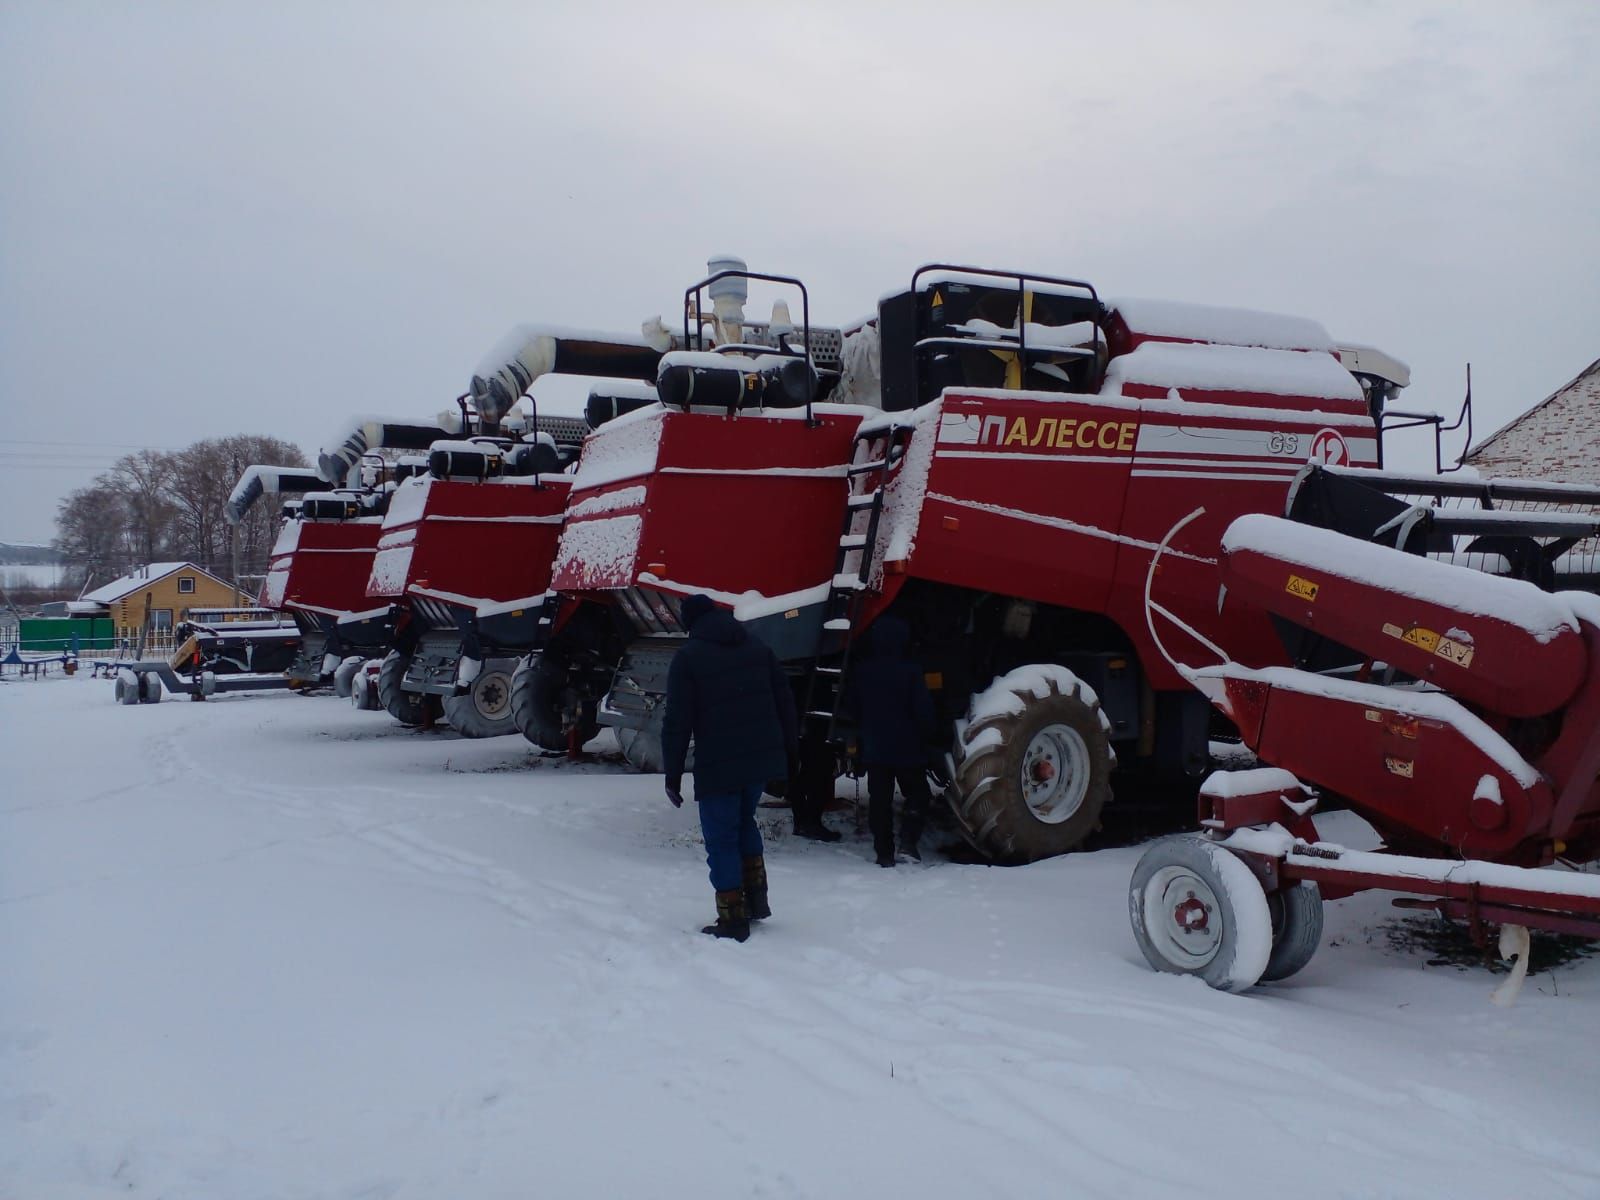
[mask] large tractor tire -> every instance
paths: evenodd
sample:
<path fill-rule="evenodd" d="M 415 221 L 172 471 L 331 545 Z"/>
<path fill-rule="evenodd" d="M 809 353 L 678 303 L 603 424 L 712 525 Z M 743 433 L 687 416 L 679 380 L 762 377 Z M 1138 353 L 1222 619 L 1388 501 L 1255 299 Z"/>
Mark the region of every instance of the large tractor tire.
<path fill-rule="evenodd" d="M 443 714 L 456 731 L 469 738 L 490 738 L 518 732 L 513 719 L 511 702 L 512 666 L 505 659 L 485 663 L 467 693 L 442 699 Z"/>
<path fill-rule="evenodd" d="M 1022 864 L 1073 851 L 1099 827 L 1101 811 L 1111 798 L 1111 775 L 1116 759 L 1109 740 L 1109 724 L 1092 689 L 1064 666 L 1045 664 L 1020 667 L 996 679 L 988 689 L 973 698 L 966 717 L 957 723 L 955 743 L 946 765 L 950 784 L 944 793 L 965 836 L 979 851 L 1000 864 Z"/>
<path fill-rule="evenodd" d="M 383 661 L 378 678 L 378 694 L 382 706 L 402 725 L 413 727 L 426 725 L 443 713 L 438 697 L 424 693 L 407 692 L 402 686 L 411 656 L 392 649 Z"/>
<path fill-rule="evenodd" d="M 561 752 L 586 743 L 599 732 L 595 701 L 585 699 L 572 687 L 563 666 L 541 654 L 535 654 L 521 661 L 511 679 L 511 707 L 514 726 L 532 743 L 548 751 Z"/>
<path fill-rule="evenodd" d="M 1135 938 L 1148 963 L 1159 972 L 1197 976 L 1216 989 L 1232 992 L 1246 991 L 1263 977 L 1273 951 L 1272 917 L 1261 883 L 1238 857 L 1204 838 L 1193 835 L 1180 835 L 1159 840 L 1141 858 L 1130 881 L 1129 912 Z"/>
<path fill-rule="evenodd" d="M 618 727 L 615 732 L 624 760 L 637 772 L 648 774 L 659 774 L 665 771 L 664 752 L 660 737 L 652 731 Z"/>

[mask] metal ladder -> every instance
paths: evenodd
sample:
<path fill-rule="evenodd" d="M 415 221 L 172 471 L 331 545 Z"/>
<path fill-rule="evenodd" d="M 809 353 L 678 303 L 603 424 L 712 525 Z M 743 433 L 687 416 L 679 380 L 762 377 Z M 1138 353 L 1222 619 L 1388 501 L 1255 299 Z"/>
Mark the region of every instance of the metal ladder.
<path fill-rule="evenodd" d="M 911 426 L 893 424 L 855 435 L 847 477 L 849 488 L 836 558 L 817 649 L 807 683 L 803 715 L 807 723 L 826 721 L 826 739 L 831 742 L 835 739 L 838 703 L 842 697 L 863 601 L 869 589 L 888 476 L 903 457 Z M 828 644 L 836 637 L 843 642 L 835 663 L 825 664 Z"/>

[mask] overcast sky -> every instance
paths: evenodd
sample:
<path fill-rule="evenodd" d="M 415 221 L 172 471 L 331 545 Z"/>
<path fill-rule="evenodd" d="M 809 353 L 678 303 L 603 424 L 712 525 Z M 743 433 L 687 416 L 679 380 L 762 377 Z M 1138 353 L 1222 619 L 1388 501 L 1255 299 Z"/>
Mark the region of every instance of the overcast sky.
<path fill-rule="evenodd" d="M 1481 433 L 1531 405 L 1600 355 L 1600 3 L 1503 3 L 843 4 L 158 3 L 0 0 L 0 540 L 49 540 L 56 501 L 127 449 L 245 431 L 283 436 L 312 451 L 353 412 L 427 414 L 448 405 L 484 352 L 515 322 L 533 320 L 633 331 L 651 313 L 673 315 L 709 252 L 740 252 L 755 268 L 804 276 L 822 320 L 860 316 L 924 260 L 964 261 L 1086 277 L 1106 292 L 1273 309 L 1319 318 L 1339 338 L 1377 343 L 1414 367 L 1408 406 L 1454 410 L 1471 360 Z"/>

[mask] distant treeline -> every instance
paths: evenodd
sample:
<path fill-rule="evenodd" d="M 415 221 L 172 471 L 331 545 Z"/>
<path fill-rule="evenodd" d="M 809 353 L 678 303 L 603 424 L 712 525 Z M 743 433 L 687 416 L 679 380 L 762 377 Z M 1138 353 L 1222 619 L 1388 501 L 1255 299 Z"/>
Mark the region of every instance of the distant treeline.
<path fill-rule="evenodd" d="M 200 441 L 175 452 L 142 451 L 124 457 L 89 486 L 73 492 L 58 505 L 54 545 L 65 561 L 63 584 L 75 592 L 86 583 L 101 584 L 123 575 L 138 565 L 164 561 L 192 561 L 226 580 L 232 577 L 233 536 L 238 535 L 241 575 L 262 575 L 277 531 L 278 505 L 260 502 L 236 530 L 224 517 L 225 504 L 243 468 L 253 464 L 306 466 L 305 458 L 297 447 L 271 436 L 239 435 Z"/>

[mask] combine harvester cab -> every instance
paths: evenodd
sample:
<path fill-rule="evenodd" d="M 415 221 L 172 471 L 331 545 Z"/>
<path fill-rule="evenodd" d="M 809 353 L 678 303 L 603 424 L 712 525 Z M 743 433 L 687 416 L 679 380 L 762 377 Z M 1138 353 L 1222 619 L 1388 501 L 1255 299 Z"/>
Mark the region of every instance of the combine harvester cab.
<path fill-rule="evenodd" d="M 594 434 L 584 448 L 553 585 L 566 599 L 558 623 L 603 602 L 628 645 L 600 714 L 632 741 L 653 750 L 681 596 L 703 591 L 748 621 L 794 670 L 808 725 L 806 776 L 849 732 L 837 715 L 859 637 L 886 608 L 907 619 L 948 729 L 947 798 L 970 841 L 998 862 L 1023 862 L 1075 849 L 1098 825 L 1115 762 L 1199 775 L 1208 763 L 1209 708 L 1149 638 L 1142 611 L 1149 564 L 1176 520 L 1204 506 L 1163 560 L 1157 590 L 1197 649 L 1221 633 L 1215 600 L 1218 543 L 1231 518 L 1246 512 L 1281 512 L 1290 483 L 1308 460 L 1374 466 L 1378 452 L 1375 412 L 1399 380 L 1357 380 L 1314 321 L 1153 301 L 1106 304 L 1086 282 L 940 265 L 922 269 L 829 355 L 810 354 L 818 395 L 868 404 L 805 403 L 803 352 L 784 358 L 739 336 L 739 315 L 716 314 L 735 331 L 713 354 L 667 355 L 657 380 L 662 404 Z M 1266 655 L 1282 654 L 1261 621 L 1226 631 Z M 685 311 L 699 316 L 698 289 L 747 273 L 733 271 L 691 288 Z M 806 323 L 809 343 L 832 350 Z"/>
<path fill-rule="evenodd" d="M 1320 940 L 1322 900 L 1374 888 L 1410 893 L 1401 906 L 1436 908 L 1486 940 L 1486 926 L 1502 926 L 1501 953 L 1518 953 L 1525 973 L 1528 928 L 1600 937 L 1600 878 L 1550 866 L 1591 862 L 1600 855 L 1600 602 L 1594 591 L 1600 490 L 1527 481 L 1454 479 L 1313 466 L 1296 481 L 1287 517 L 1241 516 L 1225 532 L 1221 569 L 1226 611 L 1278 626 L 1291 665 L 1272 665 L 1244 654 L 1225 636 L 1214 649 L 1223 662 L 1184 670 L 1271 768 L 1211 779 L 1201 792 L 1202 835 L 1168 840 L 1150 848 L 1135 874 L 1129 897 L 1135 935 L 1152 965 L 1234 990 L 1290 975 L 1308 963 Z M 1338 796 L 1375 827 L 1385 842 L 1378 852 L 1355 852 L 1319 841 L 1313 817 L 1318 791 Z"/>

